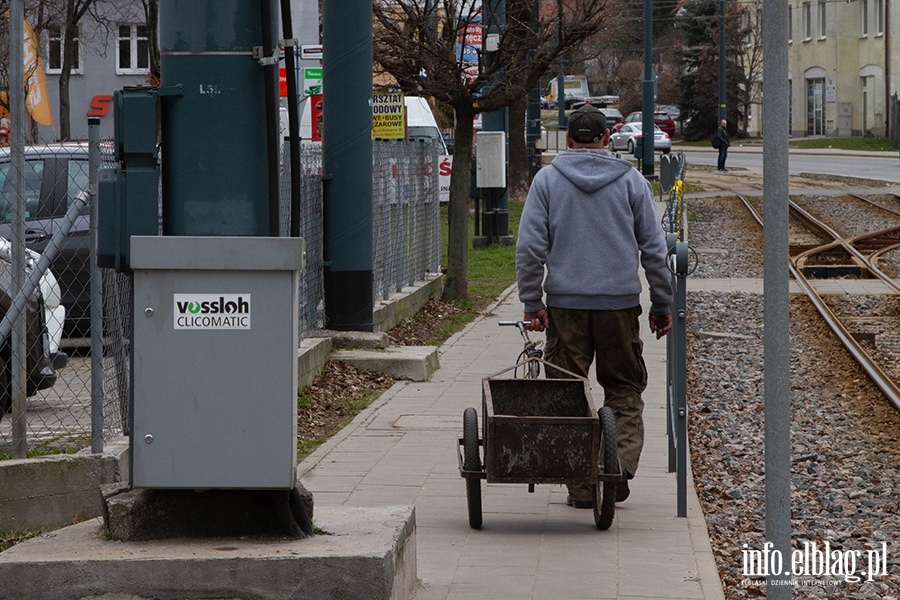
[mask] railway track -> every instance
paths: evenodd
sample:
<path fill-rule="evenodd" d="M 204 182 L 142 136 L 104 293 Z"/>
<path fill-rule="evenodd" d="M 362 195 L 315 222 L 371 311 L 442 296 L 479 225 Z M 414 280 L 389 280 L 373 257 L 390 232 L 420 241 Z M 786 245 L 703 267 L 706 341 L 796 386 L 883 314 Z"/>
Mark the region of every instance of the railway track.
<path fill-rule="evenodd" d="M 882 284 L 887 295 L 900 296 L 900 284 L 890 275 L 877 266 L 881 257 L 900 248 L 900 212 L 858 194 L 850 194 L 840 197 L 837 201 L 850 197 L 869 213 L 878 212 L 883 213 L 884 219 L 865 218 L 871 225 L 850 227 L 850 220 L 841 220 L 840 226 L 846 230 L 840 232 L 794 200 L 789 201 L 790 215 L 811 233 L 815 241 L 790 245 L 790 273 L 843 345 L 896 409 L 900 411 L 900 386 L 895 375 L 882 365 L 885 358 L 900 353 L 900 343 L 895 336 L 886 337 L 881 348 L 876 334 L 862 331 L 861 323 L 871 328 L 872 320 L 885 318 L 894 320 L 881 330 L 896 331 L 896 318 L 872 314 L 848 316 L 834 309 L 834 305 L 818 289 L 818 282 L 832 278 L 874 279 Z M 759 225 L 763 226 L 763 217 L 746 197 L 733 191 Z M 874 224 L 876 230 L 863 231 Z M 895 357 L 886 362 L 897 362 Z"/>
<path fill-rule="evenodd" d="M 738 547 L 760 548 L 765 542 L 765 490 L 764 321 L 762 228 L 731 189 L 744 189 L 749 201 L 762 214 L 761 198 L 739 174 L 727 174 L 735 180 L 720 195 L 706 194 L 685 197 L 687 239 L 699 256 L 697 270 L 688 279 L 688 406 L 692 472 L 725 592 L 729 600 L 749 600 L 764 595 L 762 588 L 746 587 Z M 896 548 L 900 540 L 900 512 L 896 508 L 900 483 L 900 414 L 844 346 L 805 294 L 792 294 L 790 301 L 791 538 L 796 546 L 812 541 L 846 549 Z M 864 277 L 809 278 L 824 301 L 883 368 L 900 381 L 900 363 L 889 369 L 879 352 L 891 343 L 888 333 L 900 331 L 900 296 L 866 272 Z M 867 211 L 837 181 L 803 189 L 792 181 L 793 200 L 847 239 L 885 228 L 884 220 L 900 223 L 893 215 Z M 795 597 L 838 600 L 900 597 L 900 560 L 891 549 L 890 576 L 855 583 L 838 580 L 809 581 L 794 588 Z M 835 239 L 792 215 L 788 223 L 792 255 Z M 883 252 L 875 262 L 885 272 L 900 259 L 900 250 Z M 900 202 L 887 195 L 878 203 L 899 210 Z M 870 186 L 863 194 L 886 194 L 875 186 Z M 892 351 L 900 360 L 899 340 Z"/>

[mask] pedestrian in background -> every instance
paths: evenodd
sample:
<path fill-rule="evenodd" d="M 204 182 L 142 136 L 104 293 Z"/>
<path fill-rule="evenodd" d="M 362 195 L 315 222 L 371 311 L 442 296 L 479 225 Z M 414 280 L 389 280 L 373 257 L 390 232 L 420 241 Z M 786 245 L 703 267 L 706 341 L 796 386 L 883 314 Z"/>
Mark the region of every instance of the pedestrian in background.
<path fill-rule="evenodd" d="M 712 138 L 713 142 L 712 144 L 714 148 L 718 149 L 718 157 L 717 170 L 721 172 L 726 171 L 725 165 L 727 157 L 728 148 L 730 144 L 727 129 L 727 120 L 722 119 L 718 128 Z"/>
<path fill-rule="evenodd" d="M 638 267 L 643 266 L 650 288 L 649 328 L 659 339 L 671 329 L 670 303 L 672 299 L 671 275 L 666 262 L 667 249 L 659 216 L 647 181 L 629 162 L 615 157 L 605 148 L 610 140 L 604 113 L 589 104 L 570 114 L 567 135 L 568 149 L 535 175 L 520 220 L 516 253 L 516 266 L 519 295 L 530 331 L 547 331 L 546 360 L 553 365 L 586 377 L 595 356 L 597 379 L 604 391 L 604 402 L 615 414 L 619 460 L 628 480 L 635 476 L 643 444 L 642 394 L 647 384 L 647 371 L 643 359 L 639 325 L 641 281 Z M 591 486 L 569 486 L 568 504 L 580 508 L 592 508 Z M 630 493 L 627 481 L 617 485 L 616 501 L 624 501 Z M 548 366 L 547 377 L 565 378 L 565 374 Z"/>

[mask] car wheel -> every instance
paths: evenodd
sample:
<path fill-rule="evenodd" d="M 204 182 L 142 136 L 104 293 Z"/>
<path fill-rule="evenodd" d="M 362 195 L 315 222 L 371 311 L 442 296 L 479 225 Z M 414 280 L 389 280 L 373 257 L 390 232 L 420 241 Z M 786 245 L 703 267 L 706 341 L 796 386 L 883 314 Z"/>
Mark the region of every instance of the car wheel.
<path fill-rule="evenodd" d="M 664 149 L 663 152 L 665 154 L 669 154 L 671 150 L 672 149 Z"/>
<path fill-rule="evenodd" d="M 627 146 L 627 150 L 628 152 L 633 154 L 634 152 L 634 145 L 632 141 L 630 140 L 629 139 Z"/>

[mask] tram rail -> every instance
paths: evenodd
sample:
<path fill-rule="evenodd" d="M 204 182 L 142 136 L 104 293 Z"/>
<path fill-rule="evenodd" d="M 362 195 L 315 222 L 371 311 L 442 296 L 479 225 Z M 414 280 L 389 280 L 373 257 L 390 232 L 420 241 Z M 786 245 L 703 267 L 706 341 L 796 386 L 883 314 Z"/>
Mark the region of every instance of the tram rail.
<path fill-rule="evenodd" d="M 900 247 L 900 226 L 880 230 L 848 238 L 843 237 L 831 227 L 790 200 L 789 207 L 792 215 L 803 220 L 806 225 L 830 239 L 824 243 L 810 247 L 796 247 L 791 249 L 789 270 L 792 276 L 843 345 L 894 407 L 900 411 L 900 387 L 856 338 L 839 316 L 831 309 L 806 275 L 807 270 L 815 267 L 840 273 L 843 277 L 874 278 L 882 282 L 895 294 L 900 294 L 900 285 L 876 266 L 877 258 L 886 252 Z M 732 192 L 736 195 L 758 224 L 763 228 L 763 218 L 748 199 L 738 192 Z M 868 202 L 863 196 L 853 195 Z"/>

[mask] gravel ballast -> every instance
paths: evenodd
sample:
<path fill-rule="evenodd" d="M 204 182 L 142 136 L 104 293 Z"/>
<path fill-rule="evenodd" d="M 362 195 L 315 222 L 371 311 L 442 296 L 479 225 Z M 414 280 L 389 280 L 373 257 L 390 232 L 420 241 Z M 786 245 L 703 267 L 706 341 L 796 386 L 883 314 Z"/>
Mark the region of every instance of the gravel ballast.
<path fill-rule="evenodd" d="M 796 550 L 829 544 L 829 550 L 844 560 L 843 573 L 806 577 L 793 588 L 794 598 L 900 598 L 900 437 L 900 416 L 836 339 L 807 299 L 795 295 L 791 300 L 791 474 L 792 544 Z M 705 515 L 726 598 L 749 598 L 765 596 L 764 579 L 744 574 L 744 550 L 762 548 L 765 538 L 763 295 L 746 293 L 688 292 L 688 395 L 691 454 L 695 484 Z M 762 234 L 735 197 L 686 199 L 690 245 L 697 251 L 700 263 L 692 278 L 762 278 Z M 869 550 L 887 555 L 886 574 L 865 575 Z M 843 297 L 834 298 L 845 312 L 854 303 Z M 698 336 L 699 332 L 727 332 L 740 336 Z M 850 557 L 858 557 L 853 574 L 848 574 Z M 897 303 L 885 300 L 886 310 L 897 310 Z"/>

